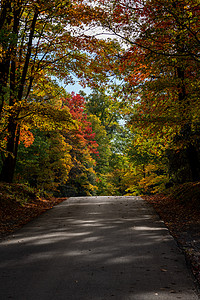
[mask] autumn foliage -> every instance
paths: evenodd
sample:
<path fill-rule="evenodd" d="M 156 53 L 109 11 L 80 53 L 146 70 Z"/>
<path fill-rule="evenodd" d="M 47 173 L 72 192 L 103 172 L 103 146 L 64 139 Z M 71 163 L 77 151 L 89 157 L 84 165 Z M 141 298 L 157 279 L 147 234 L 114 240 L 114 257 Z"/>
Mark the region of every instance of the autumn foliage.
<path fill-rule="evenodd" d="M 166 0 L 150 0 L 146 1 L 118 0 L 75 1 L 71 3 L 64 0 L 48 1 L 17 1 L 2 1 L 0 11 L 0 101 L 0 119 L 1 182 L 27 181 L 30 185 L 49 190 L 62 189 L 64 193 L 80 194 L 81 190 L 86 194 L 98 193 L 125 194 L 156 193 L 167 185 L 200 180 L 199 93 L 199 48 L 200 44 L 199 29 L 199 18 L 200 8 L 197 0 Z M 67 93 L 67 85 L 73 82 L 76 77 L 83 86 L 89 85 L 92 89 L 91 95 Z"/>
<path fill-rule="evenodd" d="M 54 126 L 57 118 L 57 123 L 64 117 L 63 113 L 51 105 L 53 101 L 66 95 L 64 88 L 60 86 L 60 82 L 66 85 L 73 82 L 73 76 L 77 77 L 83 85 L 89 84 L 94 85 L 98 82 L 102 82 L 109 72 L 107 65 L 108 60 L 101 49 L 105 47 L 109 53 L 113 52 L 113 42 L 101 41 L 94 37 L 86 34 L 84 30 L 88 28 L 102 16 L 98 8 L 79 0 L 72 2 L 60 0 L 46 2 L 42 0 L 26 1 L 7 0 L 1 1 L 0 8 L 0 130 L 0 147 L 2 155 L 1 181 L 12 182 L 17 162 L 19 140 L 24 141 L 27 146 L 33 139 L 31 132 L 32 125 L 41 127 Z M 71 117 L 65 111 L 65 121 Z"/>
<path fill-rule="evenodd" d="M 120 53 L 117 70 L 123 80 L 121 91 L 124 99 L 130 106 L 124 110 L 130 129 L 134 133 L 134 138 L 131 148 L 138 148 L 142 152 L 146 152 L 148 156 L 153 158 L 148 162 L 155 165 L 155 160 L 162 159 L 163 169 L 161 173 L 167 171 L 168 179 L 174 183 L 200 180 L 199 121 L 200 116 L 199 97 L 199 48 L 200 44 L 199 27 L 199 19 L 200 7 L 198 1 L 170 1 L 157 0 L 143 1 L 117 0 L 115 1 L 103 1 L 104 10 L 108 17 L 102 24 L 125 44 L 126 48 Z M 161 172 L 158 166 L 157 176 Z M 144 181 L 148 182 L 146 176 Z M 167 169 L 167 159 L 168 161 L 168 172 Z"/>
<path fill-rule="evenodd" d="M 76 131 L 75 129 L 74 135 L 75 135 L 77 139 L 77 142 L 81 144 L 83 148 L 88 148 L 88 150 L 92 153 L 96 153 L 98 156 L 98 145 L 95 140 L 95 134 L 92 130 L 91 123 L 86 119 L 88 118 L 86 113 L 84 112 L 85 108 L 85 98 L 80 95 L 72 93 L 71 97 L 62 100 L 63 102 L 63 106 L 65 105 L 68 107 L 73 119 L 77 122 L 78 127 Z"/>

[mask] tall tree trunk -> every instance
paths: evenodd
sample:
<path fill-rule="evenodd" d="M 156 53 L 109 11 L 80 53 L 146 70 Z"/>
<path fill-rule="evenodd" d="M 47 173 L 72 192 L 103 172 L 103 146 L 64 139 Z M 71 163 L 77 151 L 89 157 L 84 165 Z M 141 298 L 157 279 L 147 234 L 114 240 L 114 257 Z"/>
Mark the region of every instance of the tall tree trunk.
<path fill-rule="evenodd" d="M 2 112 L 5 100 L 5 99 L 7 92 L 8 79 L 9 71 L 10 62 L 10 58 L 5 58 L 0 64 L 0 117 Z"/>
<path fill-rule="evenodd" d="M 199 149 L 200 137 L 198 132 L 192 132 L 192 122 L 190 119 L 190 101 L 187 94 L 184 80 L 185 78 L 185 71 L 183 67 L 177 67 L 177 76 L 179 80 L 178 91 L 178 98 L 180 109 L 180 113 L 182 120 L 183 124 L 179 134 L 177 134 L 174 140 L 174 144 L 179 145 L 179 142 L 185 146 L 180 149 L 178 153 L 174 150 L 170 151 L 170 153 L 168 157 L 169 161 L 169 170 L 170 176 L 175 182 L 182 183 L 190 181 L 196 181 L 200 180 L 200 153 Z"/>
<path fill-rule="evenodd" d="M 12 58 L 10 66 L 10 99 L 9 104 L 11 107 L 22 100 L 24 88 L 26 83 L 26 79 L 28 71 L 30 60 L 33 40 L 36 23 L 38 16 L 38 11 L 36 11 L 33 17 L 32 22 L 30 28 L 29 38 L 27 46 L 27 50 L 23 68 L 21 78 L 16 78 L 16 63 L 15 59 L 17 46 L 17 42 L 13 45 L 12 52 Z M 7 155 L 4 159 L 2 168 L 0 176 L 0 180 L 2 181 L 11 183 L 13 181 L 16 164 L 17 155 L 19 138 L 20 134 L 19 125 L 17 124 L 17 120 L 20 112 L 19 109 L 14 108 L 15 110 L 11 115 L 8 121 L 8 125 L 7 130 L 8 134 L 7 141 L 7 148 L 6 146 Z M 18 8 L 14 14 L 13 33 L 18 37 L 18 30 L 20 18 L 20 8 Z"/>
<path fill-rule="evenodd" d="M 190 167 L 192 177 L 192 181 L 199 181 L 200 179 L 200 166 L 199 155 L 198 150 L 194 145 L 190 144 L 187 148 L 187 150 L 186 151 L 188 160 Z"/>
<path fill-rule="evenodd" d="M 2 49 L 1 53 L 2 55 L 0 65 L 0 117 L 2 111 L 5 99 L 7 92 L 9 76 L 10 58 L 11 60 L 10 54 L 11 54 L 9 49 L 10 39 L 10 27 L 13 19 L 12 14 L 11 1 L 9 0 L 4 0 L 6 1 L 2 1 L 1 5 L 0 24 L 0 30 L 3 30 L 4 34 L 1 38 L 0 42 Z"/>
<path fill-rule="evenodd" d="M 8 119 L 7 132 L 8 133 L 7 138 L 7 143 L 6 150 L 7 154 L 4 159 L 2 168 L 0 176 L 1 181 L 9 182 L 9 183 L 13 181 L 15 167 L 16 165 L 16 159 L 18 144 L 16 144 L 17 139 L 16 135 L 17 123 L 17 118 L 19 113 L 20 112 L 13 108 L 14 112 L 11 109 L 10 116 Z M 15 39 L 10 41 L 9 49 L 10 57 L 9 70 L 10 92 L 9 107 L 13 107 L 16 103 L 18 101 L 22 99 L 16 99 L 17 82 L 16 77 L 16 63 L 17 47 L 19 27 L 21 8 L 20 6 L 13 9 L 13 24 L 12 33 Z M 4 76 L 7 76 L 6 72 Z M 3 101 L 2 104 L 3 106 Z"/>
<path fill-rule="evenodd" d="M 9 136 L 7 140 L 7 154 L 5 158 L 4 159 L 2 168 L 0 176 L 0 180 L 5 182 L 12 183 L 13 181 L 14 174 L 16 163 L 17 153 L 19 138 L 17 134 L 16 135 L 17 129 L 17 125 L 14 121 L 10 119 L 9 122 L 8 130 L 9 132 Z"/>
<path fill-rule="evenodd" d="M 180 182 L 200 180 L 200 157 L 199 144 L 200 138 L 199 134 L 192 129 L 192 118 L 190 112 L 191 101 L 187 91 L 187 87 L 185 79 L 187 69 L 189 66 L 186 60 L 182 59 L 183 56 L 187 54 L 187 42 L 183 33 L 182 21 L 177 22 L 177 33 L 175 45 L 178 57 L 177 56 L 176 77 L 179 83 L 177 87 L 178 95 L 178 100 L 180 111 L 180 117 L 182 120 L 182 124 L 180 132 L 177 135 L 174 140 L 174 144 L 180 145 L 179 144 L 185 145 L 180 147 L 178 154 L 175 150 L 171 151 L 169 164 L 173 171 L 172 177 L 174 177 L 178 174 L 177 178 Z M 183 10 L 182 6 L 179 7 L 178 3 L 174 0 L 173 5 L 174 9 L 178 9 Z M 175 164 L 176 168 L 172 165 Z"/>
<path fill-rule="evenodd" d="M 177 68 L 177 74 L 180 81 L 181 81 L 179 89 L 179 101 L 180 105 L 183 110 L 182 117 L 183 115 L 183 120 L 185 123 L 182 128 L 183 136 L 183 140 L 186 145 L 186 150 L 182 150 L 185 154 L 186 155 L 186 159 L 185 164 L 190 166 L 189 167 L 191 175 L 191 181 L 195 181 L 200 180 L 200 164 L 198 147 L 194 146 L 198 144 L 198 143 L 194 138 L 196 137 L 192 137 L 192 122 L 190 119 L 190 101 L 188 98 L 184 81 L 185 77 L 185 73 L 183 69 L 181 67 Z"/>

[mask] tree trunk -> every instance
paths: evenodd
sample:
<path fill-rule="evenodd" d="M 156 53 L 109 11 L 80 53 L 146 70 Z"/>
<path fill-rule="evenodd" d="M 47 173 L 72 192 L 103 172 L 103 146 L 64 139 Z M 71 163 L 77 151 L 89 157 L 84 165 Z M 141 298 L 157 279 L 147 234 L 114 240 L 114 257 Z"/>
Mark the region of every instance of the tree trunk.
<path fill-rule="evenodd" d="M 16 161 L 15 157 L 14 157 L 9 154 L 5 159 L 4 162 L 1 173 L 0 178 L 0 180 L 4 182 L 11 183 L 13 182 L 14 173 L 16 162 Z"/>
<path fill-rule="evenodd" d="M 3 163 L 3 164 L 0 176 L 0 181 L 11 183 L 13 182 L 14 173 L 16 164 L 17 153 L 19 138 L 19 130 L 17 130 L 17 124 L 11 120 L 10 120 L 8 128 L 9 135 L 7 139 L 7 149 L 6 149 L 8 153 L 6 157 L 4 158 Z M 17 131 L 17 135 L 16 133 Z"/>
<path fill-rule="evenodd" d="M 179 134 L 178 133 L 174 140 L 174 144 L 180 145 L 179 143 L 185 145 L 178 151 L 172 150 L 169 156 L 169 170 L 170 176 L 175 182 L 182 183 L 190 181 L 195 181 L 200 180 L 200 160 L 199 141 L 199 135 L 197 132 L 193 132 L 192 129 L 190 117 L 190 100 L 188 94 L 187 96 L 185 81 L 185 71 L 183 66 L 178 66 L 176 70 L 177 77 L 179 80 L 179 84 L 177 87 L 179 92 L 178 97 L 179 104 L 180 110 L 180 115 L 182 119 L 182 127 Z"/>
<path fill-rule="evenodd" d="M 21 78 L 16 78 L 16 69 L 17 65 L 15 60 L 16 56 L 19 27 L 21 7 L 18 7 L 14 12 L 13 33 L 16 38 L 15 44 L 12 45 L 11 49 L 12 57 L 10 65 L 10 97 L 9 104 L 12 108 L 17 102 L 20 102 L 23 98 L 23 94 L 26 83 L 26 79 L 28 71 L 30 61 L 35 28 L 37 19 L 39 14 L 37 8 L 34 14 L 30 28 L 29 38 L 27 46 L 27 50 L 23 67 L 22 72 Z M 7 152 L 7 156 L 3 159 L 3 164 L 0 176 L 0 180 L 6 182 L 10 183 L 13 181 L 16 163 L 18 147 L 20 132 L 19 125 L 17 124 L 17 120 L 20 112 L 20 108 L 13 108 L 16 110 L 13 112 L 11 112 L 11 115 L 8 121 L 7 132 L 8 132 L 6 152 Z"/>
<path fill-rule="evenodd" d="M 200 179 L 200 167 L 199 154 L 197 149 L 194 145 L 190 144 L 186 150 L 187 158 L 188 158 L 188 162 L 190 167 L 192 179 L 192 181 L 199 181 Z"/>
<path fill-rule="evenodd" d="M 1 31 L 3 28 L 4 36 L 1 37 L 1 44 L 2 48 L 1 55 L 2 55 L 0 65 L 0 117 L 2 111 L 7 91 L 8 85 L 9 71 L 11 56 L 11 52 L 12 51 L 8 50 L 10 45 L 10 33 L 9 28 L 12 21 L 12 14 L 11 1 L 7 0 L 6 1 L 2 1 L 1 5 L 0 24 L 0 29 Z"/>

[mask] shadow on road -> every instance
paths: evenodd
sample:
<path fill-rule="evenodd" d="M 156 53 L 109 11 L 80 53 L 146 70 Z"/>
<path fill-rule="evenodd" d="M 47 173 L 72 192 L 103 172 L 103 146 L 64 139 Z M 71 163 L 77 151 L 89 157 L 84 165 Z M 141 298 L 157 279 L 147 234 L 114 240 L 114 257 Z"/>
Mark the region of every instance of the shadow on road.
<path fill-rule="evenodd" d="M 15 235 L 4 240 L 0 245 L 0 287 L 2 299 L 34 299 L 99 300 L 118 299 L 122 300 L 131 299 L 139 300 L 164 299 L 182 299 L 187 300 L 198 299 L 194 291 L 194 286 L 183 257 L 169 233 L 150 206 L 138 197 L 81 197 L 79 198 L 71 198 L 50 210 L 20 230 Z"/>

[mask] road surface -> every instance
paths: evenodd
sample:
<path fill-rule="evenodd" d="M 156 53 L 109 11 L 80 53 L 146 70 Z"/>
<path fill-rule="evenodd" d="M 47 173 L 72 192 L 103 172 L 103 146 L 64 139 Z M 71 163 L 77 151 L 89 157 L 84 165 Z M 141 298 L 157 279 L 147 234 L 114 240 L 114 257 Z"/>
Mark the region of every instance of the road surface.
<path fill-rule="evenodd" d="M 199 299 L 196 292 L 192 277 L 186 265 L 184 257 L 168 231 L 148 203 L 138 197 L 81 197 L 77 198 L 70 198 L 25 226 L 15 234 L 8 237 L 0 243 L 0 299 L 29 300 L 152 300 L 173 300 L 177 299 L 188 300 Z"/>

